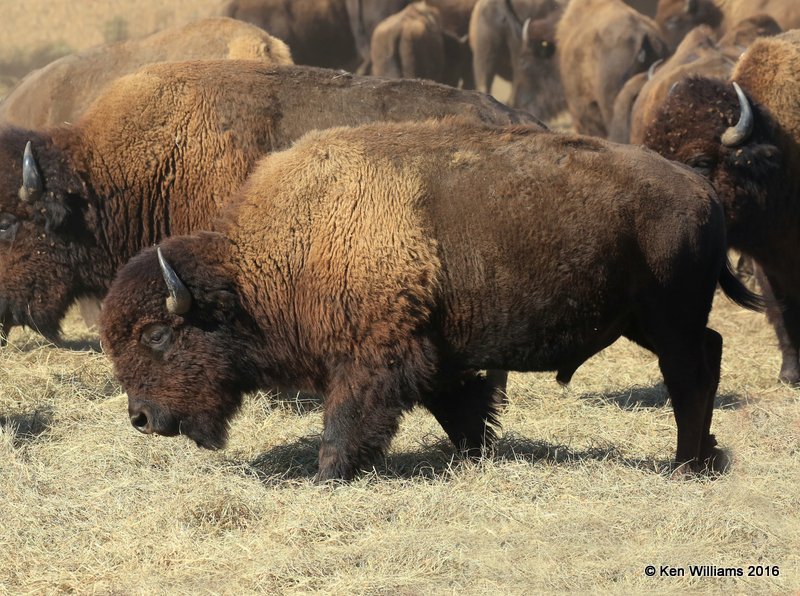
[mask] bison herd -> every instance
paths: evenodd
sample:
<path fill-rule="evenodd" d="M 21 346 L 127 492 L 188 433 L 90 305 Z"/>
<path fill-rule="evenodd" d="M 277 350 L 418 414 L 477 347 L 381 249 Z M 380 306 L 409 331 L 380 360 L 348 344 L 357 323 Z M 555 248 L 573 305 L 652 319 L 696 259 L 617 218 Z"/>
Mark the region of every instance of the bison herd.
<path fill-rule="evenodd" d="M 99 334 L 128 397 L 130 422 L 143 433 L 185 435 L 204 448 L 224 447 L 228 425 L 248 391 L 287 386 L 323 397 L 324 425 L 318 480 L 350 479 L 386 450 L 404 412 L 419 405 L 430 411 L 462 454 L 479 457 L 494 438 L 505 396 L 507 371 L 553 371 L 564 384 L 587 359 L 623 336 L 656 354 L 678 426 L 674 474 L 718 472 L 726 466 L 711 429 L 724 340 L 707 325 L 716 287 L 744 309 L 765 310 L 783 356 L 780 381 L 800 385 L 800 265 L 792 257 L 800 239 L 800 30 L 800 6 L 793 0 L 425 0 L 231 0 L 214 16 L 138 39 L 101 46 L 60 59 L 26 76 L 0 103 L 0 345 L 15 326 L 27 326 L 58 344 L 65 311 L 78 300 L 103 301 Z M 727 259 L 730 247 L 754 261 L 761 297 L 736 278 Z M 490 96 L 498 76 L 510 81 L 509 107 Z M 567 112 L 574 132 L 552 130 L 545 124 Z"/>

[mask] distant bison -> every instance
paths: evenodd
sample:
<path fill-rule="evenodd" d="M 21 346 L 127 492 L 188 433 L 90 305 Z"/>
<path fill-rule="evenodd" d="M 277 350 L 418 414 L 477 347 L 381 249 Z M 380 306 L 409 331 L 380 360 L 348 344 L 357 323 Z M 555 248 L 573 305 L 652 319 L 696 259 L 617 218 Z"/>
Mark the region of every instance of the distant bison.
<path fill-rule="evenodd" d="M 555 40 L 556 24 L 563 10 L 563 2 L 555 0 L 478 0 L 470 19 L 469 41 L 473 56 L 473 71 L 476 88 L 489 94 L 496 74 L 512 82 L 510 102 L 515 107 L 526 110 L 545 120 L 553 118 L 566 108 L 565 100 L 558 69 Z"/>
<path fill-rule="evenodd" d="M 435 7 L 429 6 L 424 2 L 414 2 L 398 13 L 387 18 L 376 27 L 372 37 L 371 48 L 372 75 L 388 78 L 422 78 L 436 81 L 457 87 L 463 79 L 467 86 L 472 86 L 472 72 L 471 55 L 468 44 L 443 29 L 439 12 Z"/>
<path fill-rule="evenodd" d="M 667 56 L 668 50 L 655 22 L 618 0 L 571 0 L 559 23 L 556 38 L 559 49 L 559 68 L 573 125 L 578 133 L 607 137 L 613 118 L 615 98 L 627 81 L 638 73 L 646 71 L 654 62 Z"/>
<path fill-rule="evenodd" d="M 360 62 L 352 30 L 345 0 L 230 0 L 224 4 L 220 14 L 254 24 L 287 43 L 291 50 L 294 61 L 298 64 L 332 68 L 356 69 Z"/>
<path fill-rule="evenodd" d="M 717 283 L 739 303 L 753 307 L 758 301 L 734 278 L 727 265 L 723 210 L 708 182 L 688 169 L 639 148 L 525 127 L 489 128 L 451 121 L 410 124 L 382 124 L 310 133 L 288 150 L 264 159 L 234 200 L 216 232 L 173 238 L 133 258 L 119 273 L 107 297 L 101 320 L 102 342 L 128 395 L 131 424 L 144 433 L 185 434 L 203 447 L 220 448 L 226 441 L 227 423 L 241 403 L 242 393 L 278 383 L 325 395 L 324 429 L 319 457 L 319 480 L 350 478 L 387 448 L 403 412 L 421 404 L 432 412 L 455 445 L 475 454 L 492 435 L 498 411 L 491 384 L 474 370 L 558 371 L 558 380 L 566 383 L 582 363 L 623 335 L 656 353 L 674 408 L 678 429 L 676 460 L 688 471 L 713 466 L 717 453 L 710 427 L 720 368 L 722 337 L 705 326 Z"/>
<path fill-rule="evenodd" d="M 656 19 L 671 49 L 676 48 L 686 34 L 696 26 L 704 24 L 714 28 L 718 35 L 722 35 L 744 20 L 759 14 L 766 14 L 773 18 L 783 30 L 800 27 L 800 3 L 796 0 L 660 0 L 657 11 Z"/>
<path fill-rule="evenodd" d="M 75 121 L 105 89 L 109 83 L 150 63 L 204 59 L 257 59 L 273 65 L 285 65 L 293 63 L 287 45 L 252 25 L 228 18 L 207 18 L 179 27 L 170 28 L 142 39 L 102 45 L 61 58 L 27 75 L 0 104 L 0 121 L 22 127 L 36 129 Z"/>
<path fill-rule="evenodd" d="M 645 144 L 668 158 L 686 163 L 707 176 L 715 187 L 725 207 L 726 221 L 731 245 L 755 260 L 760 268 L 760 276 L 768 301 L 768 316 L 775 328 L 783 357 L 780 379 L 793 384 L 800 384 L 800 278 L 800 257 L 795 258 L 800 241 L 800 217 L 796 208 L 800 202 L 800 69 L 800 30 L 756 40 L 739 61 L 732 76 L 734 84 L 706 78 L 693 78 L 679 84 L 666 100 L 645 136 Z"/>
<path fill-rule="evenodd" d="M 483 95 L 419 81 L 384 81 L 306 67 L 272 67 L 256 61 L 198 61 L 152 65 L 115 82 L 75 125 L 35 131 L 10 127 L 0 130 L 0 333 L 23 324 L 57 341 L 61 319 L 72 302 L 82 297 L 103 298 L 117 269 L 141 249 L 169 236 L 208 227 L 229 193 L 237 188 L 259 156 L 285 147 L 311 129 L 384 120 L 409 120 L 464 113 L 478 121 L 496 124 L 533 120 Z"/>

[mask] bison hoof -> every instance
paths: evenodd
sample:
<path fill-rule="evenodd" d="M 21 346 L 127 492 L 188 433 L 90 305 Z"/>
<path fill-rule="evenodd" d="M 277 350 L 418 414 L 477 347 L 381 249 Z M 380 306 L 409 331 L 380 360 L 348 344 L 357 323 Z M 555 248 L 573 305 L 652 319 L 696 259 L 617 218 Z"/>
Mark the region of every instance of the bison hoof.
<path fill-rule="evenodd" d="M 779 377 L 779 381 L 794 387 L 800 386 L 800 369 L 795 363 L 783 364 Z"/>
<path fill-rule="evenodd" d="M 690 480 L 700 478 L 714 478 L 728 471 L 730 464 L 730 459 L 726 452 L 713 446 L 707 451 L 708 455 L 701 461 L 693 460 L 688 462 L 676 463 L 671 473 L 671 480 Z"/>

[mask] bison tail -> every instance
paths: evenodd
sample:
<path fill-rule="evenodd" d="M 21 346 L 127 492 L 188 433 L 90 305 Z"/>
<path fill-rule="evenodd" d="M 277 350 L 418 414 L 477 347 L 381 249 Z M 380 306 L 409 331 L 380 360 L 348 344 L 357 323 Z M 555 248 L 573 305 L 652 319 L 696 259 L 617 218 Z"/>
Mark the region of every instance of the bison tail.
<path fill-rule="evenodd" d="M 734 274 L 730 260 L 726 258 L 724 266 L 720 274 L 718 282 L 722 290 L 729 299 L 746 309 L 758 312 L 764 312 L 765 308 L 765 302 L 763 297 L 749 290 Z"/>

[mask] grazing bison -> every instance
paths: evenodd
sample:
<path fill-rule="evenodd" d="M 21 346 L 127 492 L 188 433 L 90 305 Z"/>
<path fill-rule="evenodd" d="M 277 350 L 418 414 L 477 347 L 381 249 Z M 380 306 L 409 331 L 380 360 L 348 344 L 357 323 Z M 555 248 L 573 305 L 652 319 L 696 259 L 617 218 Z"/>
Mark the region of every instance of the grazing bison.
<path fill-rule="evenodd" d="M 103 298 L 117 269 L 141 249 L 169 236 L 208 227 L 229 192 L 237 188 L 260 155 L 285 147 L 311 129 L 384 120 L 422 119 L 461 113 L 480 121 L 495 124 L 533 120 L 481 94 L 420 81 L 384 81 L 307 67 L 272 67 L 256 61 L 201 61 L 152 65 L 115 82 L 76 124 L 36 131 L 7 127 L 0 132 L 0 330 L 6 333 L 15 325 L 25 325 L 57 341 L 62 317 L 71 303 L 81 297 Z M 22 152 L 29 141 L 31 151 Z"/>
<path fill-rule="evenodd" d="M 496 74 L 512 82 L 510 103 L 515 107 L 526 110 L 545 120 L 553 118 L 565 109 L 566 105 L 557 62 L 555 37 L 556 25 L 563 9 L 563 2 L 558 0 L 483 0 L 478 0 L 473 11 L 470 22 L 469 41 L 473 56 L 473 69 L 476 88 L 489 94 Z"/>
<path fill-rule="evenodd" d="M 471 57 L 468 44 L 460 41 L 445 31 L 442 26 L 439 11 L 423 2 L 414 2 L 398 13 L 389 17 L 378 25 L 372 36 L 371 49 L 372 73 L 376 76 L 388 78 L 422 78 L 436 81 L 457 87 L 461 79 L 471 83 Z"/>
<path fill-rule="evenodd" d="M 297 64 L 353 70 L 360 64 L 345 0 L 231 0 L 222 7 L 222 16 L 234 18 L 254 24 L 288 44 L 294 60 Z"/>
<path fill-rule="evenodd" d="M 27 75 L 0 104 L 0 121 L 22 127 L 38 129 L 76 120 L 113 80 L 133 72 L 145 64 L 161 62 L 201 59 L 258 59 L 274 65 L 285 65 L 293 63 L 287 45 L 252 25 L 228 18 L 207 18 L 183 26 L 171 28 L 142 39 L 102 45 L 61 58 Z"/>
<path fill-rule="evenodd" d="M 570 113 L 576 132 L 606 137 L 612 122 L 615 98 L 628 80 L 639 72 L 647 71 L 651 64 L 667 56 L 667 48 L 655 22 L 618 0 L 571 0 L 559 23 L 556 37 L 559 50 L 559 67 Z"/>
<path fill-rule="evenodd" d="M 172 238 L 132 259 L 119 273 L 107 297 L 101 320 L 101 338 L 128 395 L 130 420 L 142 433 L 185 434 L 203 447 L 220 448 L 226 441 L 227 423 L 241 403 L 242 393 L 277 384 L 303 388 L 325 396 L 324 432 L 319 457 L 319 479 L 349 478 L 387 447 L 403 412 L 420 403 L 432 412 L 455 445 L 475 454 L 493 435 L 497 414 L 491 384 L 474 370 L 558 371 L 558 380 L 566 383 L 582 363 L 623 335 L 656 353 L 672 401 L 678 428 L 676 461 L 692 471 L 715 465 L 715 440 L 709 431 L 720 368 L 722 337 L 705 326 L 717 283 L 740 304 L 753 307 L 758 301 L 733 276 L 727 264 L 723 210 L 704 178 L 643 149 L 527 127 L 484 127 L 452 121 L 378 125 L 310 133 L 288 150 L 262 160 L 214 232 Z"/>
<path fill-rule="evenodd" d="M 768 316 L 776 331 L 783 358 L 779 379 L 794 384 L 800 383 L 800 364 L 797 359 L 800 345 L 800 259 L 794 259 L 800 240 L 800 218 L 797 212 L 800 196 L 800 113 L 800 31 L 792 31 L 773 37 L 762 38 L 753 43 L 739 61 L 732 76 L 735 85 L 712 79 L 694 78 L 679 84 L 667 99 L 646 133 L 645 144 L 671 159 L 682 161 L 709 177 L 724 204 L 730 245 L 756 260 L 765 292 L 768 297 Z"/>

